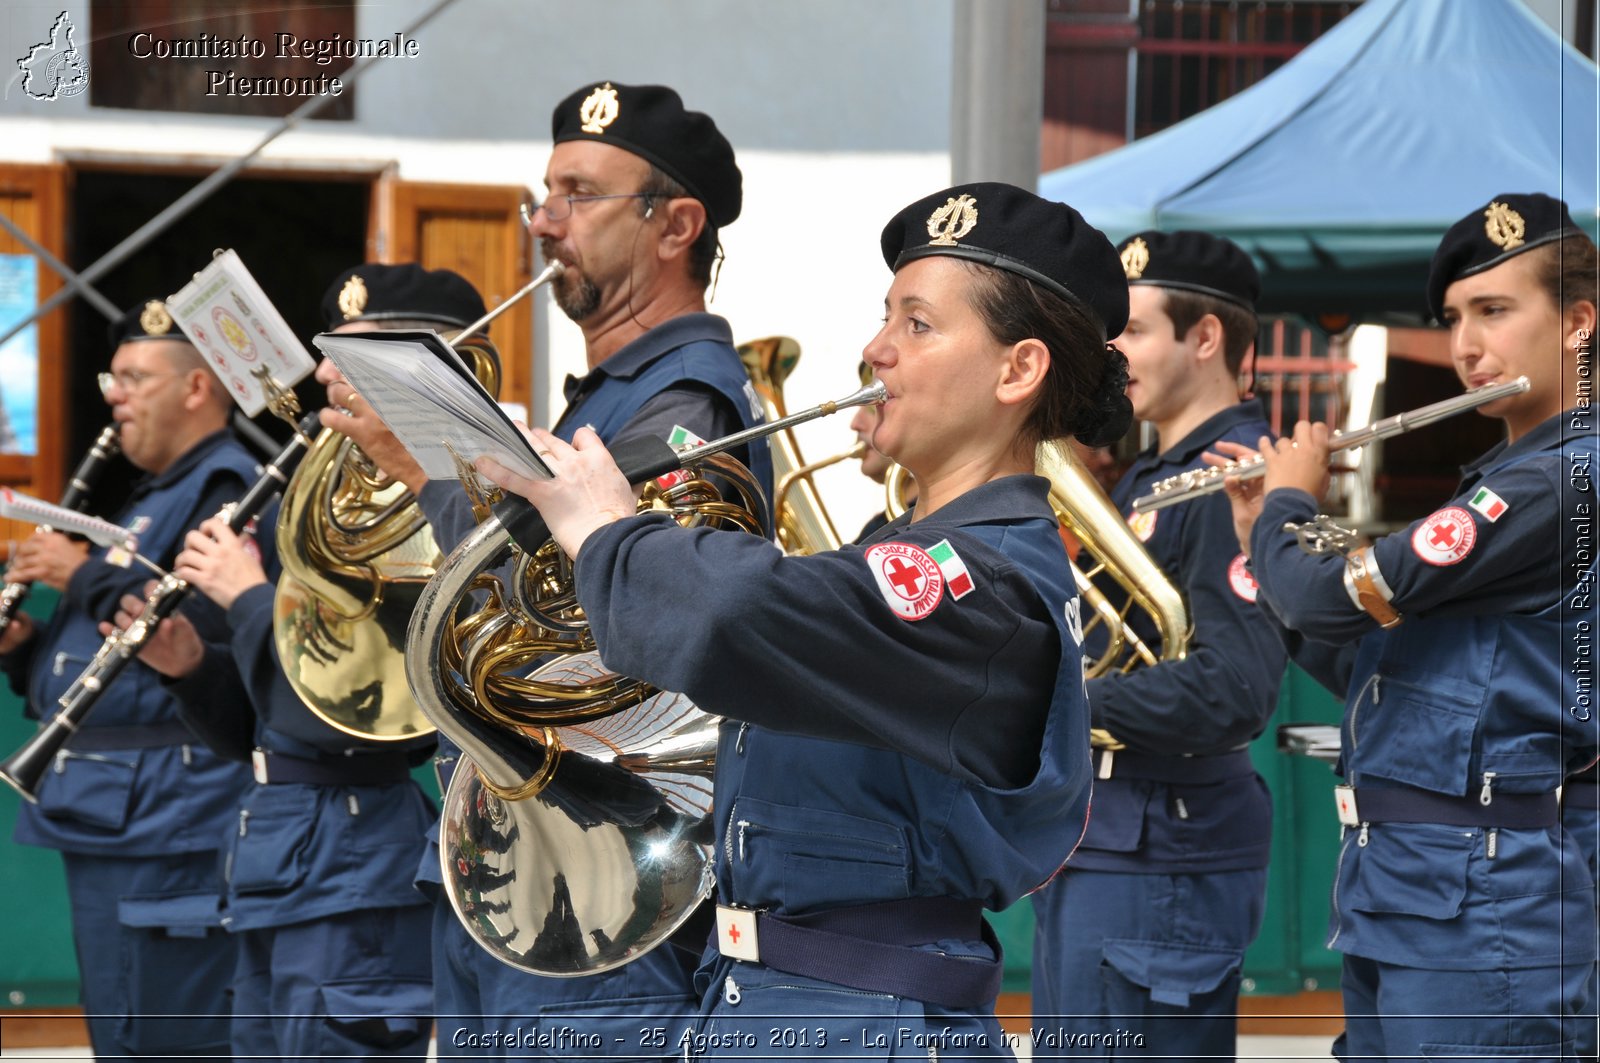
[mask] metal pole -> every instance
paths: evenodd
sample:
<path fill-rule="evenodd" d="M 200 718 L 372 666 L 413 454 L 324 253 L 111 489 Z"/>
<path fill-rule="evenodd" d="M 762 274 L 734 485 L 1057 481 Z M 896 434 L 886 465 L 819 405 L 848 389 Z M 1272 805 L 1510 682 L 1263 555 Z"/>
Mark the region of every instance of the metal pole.
<path fill-rule="evenodd" d="M 67 285 L 76 289 L 110 320 L 116 320 L 122 311 L 74 272 L 18 226 L 5 213 L 0 213 L 0 227 L 4 227 L 11 235 L 44 261 L 53 270 L 61 276 Z"/>
<path fill-rule="evenodd" d="M 84 283 L 91 282 L 137 251 L 149 240 L 169 227 L 248 165 L 266 146 L 327 103 L 333 97 L 324 95 L 309 100 L 286 117 L 247 153 L 231 161 L 205 179 L 79 274 Z M 38 318 L 48 313 L 73 296 L 72 288 L 64 288 L 39 305 L 31 314 L 0 335 L 0 346 Z M 401 32 L 410 36 L 456 0 L 441 0 Z M 360 61 L 346 74 L 341 76 L 341 81 L 353 82 L 381 58 L 374 56 Z"/>
<path fill-rule="evenodd" d="M 1039 178 L 1045 41 L 1045 5 L 1039 0 L 955 0 L 953 15 L 953 61 L 951 125 L 951 166 L 953 183 L 990 180 L 1009 182 L 1032 191 Z"/>

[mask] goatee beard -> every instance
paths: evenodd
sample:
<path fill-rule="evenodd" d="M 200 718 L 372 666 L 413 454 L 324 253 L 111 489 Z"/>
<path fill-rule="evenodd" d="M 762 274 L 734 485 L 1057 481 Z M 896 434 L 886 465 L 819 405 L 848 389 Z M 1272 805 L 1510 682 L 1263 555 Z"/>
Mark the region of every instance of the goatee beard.
<path fill-rule="evenodd" d="M 570 270 L 555 282 L 553 293 L 554 300 L 563 312 L 574 322 L 579 322 L 598 311 L 601 300 L 601 293 L 595 284 L 582 274 L 576 275 Z"/>

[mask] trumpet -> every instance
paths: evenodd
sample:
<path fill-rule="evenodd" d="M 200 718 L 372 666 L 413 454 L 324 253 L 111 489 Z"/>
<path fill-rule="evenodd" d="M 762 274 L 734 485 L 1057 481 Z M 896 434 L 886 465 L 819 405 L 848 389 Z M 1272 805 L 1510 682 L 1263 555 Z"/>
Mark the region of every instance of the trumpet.
<path fill-rule="evenodd" d="M 1512 381 L 1484 386 L 1455 397 L 1385 418 L 1349 432 L 1335 432 L 1329 440 L 1330 450 L 1352 449 L 1377 440 L 1388 438 L 1529 390 L 1530 384 L 1525 376 Z M 1149 493 L 1134 500 L 1131 507 L 1138 513 L 1153 511 L 1221 490 L 1227 478 L 1254 479 L 1266 473 L 1264 458 L 1257 455 L 1221 466 L 1189 470 L 1153 484 Z"/>
<path fill-rule="evenodd" d="M 89 497 L 110 459 L 120 452 L 119 427 L 114 423 L 103 428 L 92 446 L 73 472 L 59 504 L 62 508 L 80 510 L 89 502 Z M 8 581 L 0 593 L 0 634 L 6 630 L 29 591 L 31 584 L 27 582 Z"/>
<path fill-rule="evenodd" d="M 173 613 L 190 591 L 190 584 L 167 572 L 147 598 L 141 615 L 124 630 L 113 632 L 57 704 L 59 709 L 22 747 L 0 765 L 0 779 L 32 803 L 37 801 L 37 789 L 51 761 L 77 730 L 100 697 L 154 633 L 161 620 Z M 281 491 L 312 441 L 310 434 L 320 426 L 317 412 L 304 416 L 291 440 L 275 458 L 265 466 L 261 476 L 239 501 L 225 505 L 217 515 L 236 533 L 241 532 Z"/>

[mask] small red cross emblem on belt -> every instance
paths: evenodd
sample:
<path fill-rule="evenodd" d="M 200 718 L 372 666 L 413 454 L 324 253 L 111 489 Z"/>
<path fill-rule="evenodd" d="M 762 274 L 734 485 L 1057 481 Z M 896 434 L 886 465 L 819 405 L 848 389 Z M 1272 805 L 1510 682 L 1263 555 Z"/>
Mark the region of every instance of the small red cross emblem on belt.
<path fill-rule="evenodd" d="M 740 936 L 740 932 L 737 925 L 731 925 L 728 930 L 728 935 L 731 941 L 736 944 L 738 943 Z"/>

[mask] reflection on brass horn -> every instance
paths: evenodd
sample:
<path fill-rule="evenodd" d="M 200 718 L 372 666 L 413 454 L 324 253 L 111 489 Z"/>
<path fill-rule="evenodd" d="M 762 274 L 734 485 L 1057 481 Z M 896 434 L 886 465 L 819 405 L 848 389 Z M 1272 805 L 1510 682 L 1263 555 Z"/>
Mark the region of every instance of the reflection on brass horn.
<path fill-rule="evenodd" d="M 439 830 L 443 886 L 469 934 L 502 962 L 540 975 L 566 977 L 598 973 L 630 962 L 661 943 L 690 916 L 712 887 L 711 783 L 718 721 L 681 696 L 612 673 L 600 662 L 572 585 L 571 563 L 544 531 L 536 512 L 524 505 L 502 506 L 452 551 L 422 592 L 410 628 L 405 659 L 412 693 L 424 712 L 465 754 L 446 792 Z M 661 440 L 637 439 L 612 451 L 631 483 L 647 485 L 640 506 L 668 511 L 680 525 L 764 532 L 764 501 L 750 472 L 724 452 L 805 419 L 884 398 L 881 385 L 789 417 L 676 453 Z M 546 657 L 553 658 L 528 676 L 524 669 Z"/>
<path fill-rule="evenodd" d="M 388 477 L 350 440 L 332 428 L 323 430 L 284 495 L 276 533 L 283 572 L 275 592 L 274 633 L 280 661 L 291 685 L 314 714 L 341 731 L 372 741 L 402 741 L 432 732 L 433 727 L 408 694 L 403 657 L 407 627 L 422 590 L 442 557 L 411 493 Z M 559 276 L 564 267 L 556 261 L 524 288 L 456 336 L 452 344 L 491 395 L 500 387 L 499 355 L 489 340 L 477 330 L 524 296 Z"/>

